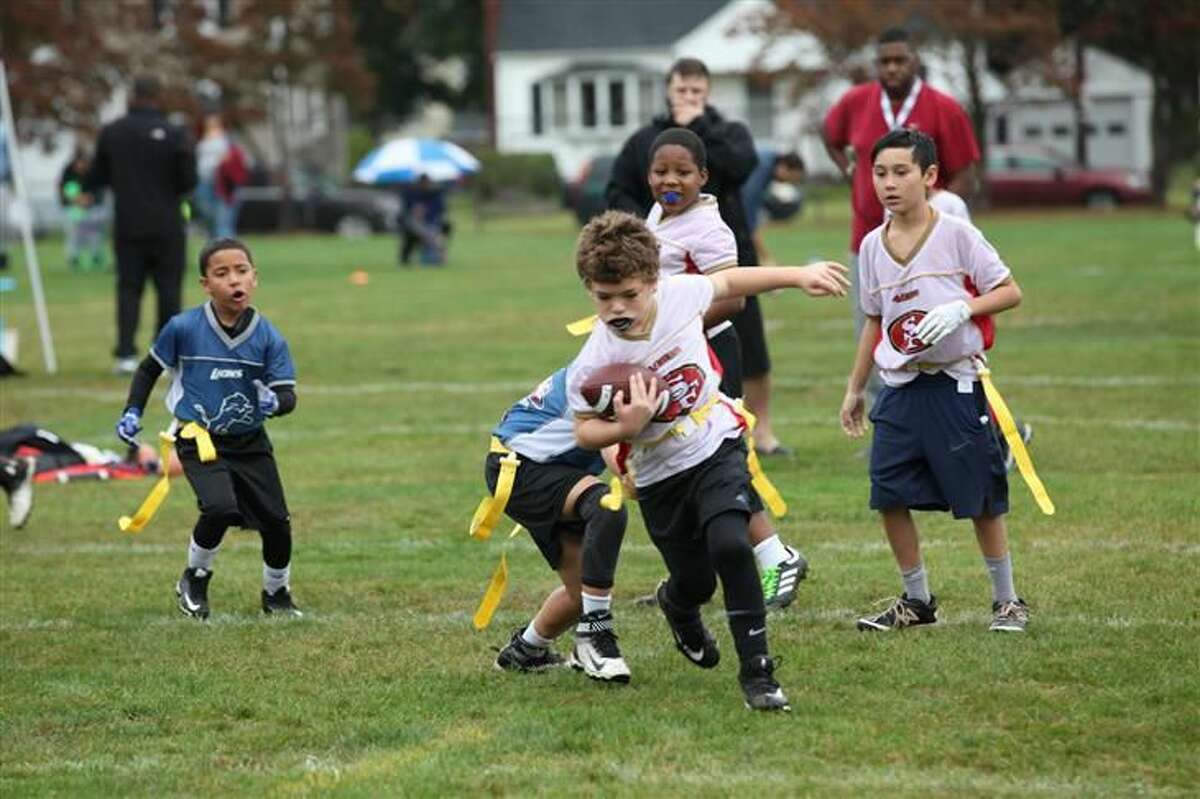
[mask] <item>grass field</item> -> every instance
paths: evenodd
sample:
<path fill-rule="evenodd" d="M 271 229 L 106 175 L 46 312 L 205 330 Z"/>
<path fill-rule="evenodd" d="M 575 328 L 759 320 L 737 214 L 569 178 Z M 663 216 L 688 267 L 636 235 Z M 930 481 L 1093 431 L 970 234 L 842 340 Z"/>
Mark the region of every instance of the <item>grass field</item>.
<path fill-rule="evenodd" d="M 978 220 L 1017 274 L 1026 302 L 1002 319 L 993 361 L 996 383 L 1019 414 L 1034 424 L 1033 454 L 1059 511 L 1043 517 L 1015 477 L 1010 522 L 1019 588 L 1036 614 L 1025 637 L 988 635 L 989 587 L 969 526 L 922 514 L 926 559 L 946 624 L 924 634 L 864 635 L 853 631 L 854 616 L 897 590 L 899 580 L 867 498 L 865 463 L 834 423 L 854 344 L 843 304 L 786 295 L 765 299 L 777 380 L 776 426 L 797 457 L 768 467 L 793 508 L 780 529 L 814 564 L 796 605 L 771 617 L 771 639 L 794 710 L 789 716 L 754 716 L 742 708 L 727 629 L 717 605 L 706 616 L 728 657 L 713 673 L 691 668 L 674 650 L 659 612 L 631 605 L 664 571 L 638 519 L 626 539 L 617 586 L 617 621 L 634 682 L 612 689 L 567 672 L 528 678 L 492 670 L 493 652 L 555 582 L 528 540 L 472 542 L 465 528 L 482 490 L 481 465 L 489 428 L 509 404 L 576 351 L 562 324 L 589 311 L 570 264 L 575 230 L 565 216 L 462 224 L 446 270 L 398 271 L 392 241 L 293 237 L 252 240 L 262 275 L 257 304 L 289 338 L 300 374 L 298 412 L 270 424 L 297 531 L 292 586 L 308 617 L 291 623 L 265 620 L 257 610 L 261 565 L 257 535 L 231 531 L 216 563 L 210 624 L 184 619 L 172 595 L 196 509 L 188 487 L 178 482 L 158 519 L 139 537 L 118 533 L 115 519 L 139 503 L 150 483 L 41 485 L 29 526 L 0 532 L 0 795 L 29 795 L 643 795 L 1194 795 L 1200 782 L 1200 351 L 1200 262 L 1179 216 L 1145 213 L 994 216 Z M 114 323 L 111 275 L 68 274 L 56 242 L 40 250 L 62 371 L 52 378 L 41 373 L 26 279 L 18 257 L 19 292 L 4 295 L 4 315 L 21 329 L 28 377 L 1 381 L 3 426 L 31 420 L 73 439 L 109 446 L 128 384 L 108 375 Z M 845 252 L 846 225 L 828 213 L 823 220 L 771 231 L 772 249 L 791 262 Z M 512 583 L 493 628 L 476 634 L 469 618 L 503 546 L 508 548 Z M 152 399 L 147 429 L 165 424 L 161 384 Z M 352 286 L 348 274 L 367 269 L 370 286 Z M 202 299 L 189 275 L 188 305 Z"/>

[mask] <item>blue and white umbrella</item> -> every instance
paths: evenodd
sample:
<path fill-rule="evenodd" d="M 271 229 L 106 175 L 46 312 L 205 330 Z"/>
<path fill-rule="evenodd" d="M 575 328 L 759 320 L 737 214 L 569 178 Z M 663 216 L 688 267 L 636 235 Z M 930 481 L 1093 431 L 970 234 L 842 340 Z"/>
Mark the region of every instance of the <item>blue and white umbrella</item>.
<path fill-rule="evenodd" d="M 436 139 L 416 138 L 403 138 L 390 141 L 366 155 L 354 170 L 354 180 L 369 184 L 387 184 L 415 182 L 423 175 L 436 182 L 448 182 L 457 180 L 465 175 L 477 173 L 480 169 L 480 162 L 468 152 L 455 144 Z"/>

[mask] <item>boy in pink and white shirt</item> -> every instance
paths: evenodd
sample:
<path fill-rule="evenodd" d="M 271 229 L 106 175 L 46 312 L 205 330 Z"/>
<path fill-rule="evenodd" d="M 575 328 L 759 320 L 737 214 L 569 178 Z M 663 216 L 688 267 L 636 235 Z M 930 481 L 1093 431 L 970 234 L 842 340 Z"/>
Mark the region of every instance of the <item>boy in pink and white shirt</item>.
<path fill-rule="evenodd" d="M 869 416 L 875 428 L 870 455 L 871 508 L 878 511 L 904 583 L 904 592 L 884 612 L 858 619 L 859 630 L 890 630 L 937 623 L 937 600 L 930 591 L 911 510 L 950 510 L 956 518 L 970 518 L 993 585 L 992 631 L 1024 631 L 1030 613 L 1014 588 L 1004 515 L 1008 509 L 1008 486 L 1001 448 L 992 426 L 977 367 L 993 338 L 991 315 L 1017 306 L 1022 292 L 996 251 L 971 223 L 935 211 L 927 197 L 937 178 L 937 153 L 932 139 L 916 130 L 899 129 L 882 136 L 872 150 L 872 171 L 875 190 L 892 217 L 864 238 L 859 257 L 860 303 L 866 319 L 841 410 L 842 428 L 854 438 L 864 434 L 864 390 L 873 362 L 885 384 Z"/>
<path fill-rule="evenodd" d="M 719 579 L 723 587 L 726 612 L 740 663 L 738 679 L 748 708 L 762 710 L 789 710 L 788 700 L 774 678 L 775 662 L 768 654 L 763 595 L 747 530 L 750 513 L 750 480 L 741 433 L 744 426 L 733 403 L 719 392 L 719 374 L 710 358 L 702 318 L 713 302 L 785 287 L 801 288 L 812 296 L 844 296 L 848 283 L 843 266 L 828 263 L 790 268 L 727 269 L 712 275 L 659 276 L 657 242 L 640 219 L 621 212 L 607 212 L 589 222 L 580 234 L 576 256 L 577 271 L 596 306 L 597 322 L 568 374 L 568 401 L 574 415 L 576 445 L 589 450 L 620 444 L 629 451 L 636 473 L 639 506 L 650 537 L 662 556 L 670 576 L 656 590 L 657 603 L 671 629 L 677 649 L 695 666 L 713 669 L 721 659 L 715 641 L 703 623 L 699 608 L 711 599 Z M 615 393 L 612 417 L 604 417 L 582 397 L 581 386 L 594 370 L 616 363 L 637 363 L 656 373 L 648 386 L 636 373 L 628 391 Z"/>

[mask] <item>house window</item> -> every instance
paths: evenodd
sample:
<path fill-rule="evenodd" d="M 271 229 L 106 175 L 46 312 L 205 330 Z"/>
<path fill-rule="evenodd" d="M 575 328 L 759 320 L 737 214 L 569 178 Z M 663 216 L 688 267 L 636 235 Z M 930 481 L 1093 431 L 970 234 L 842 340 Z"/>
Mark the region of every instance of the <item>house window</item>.
<path fill-rule="evenodd" d="M 1106 130 L 1108 135 L 1116 137 L 1123 136 L 1126 134 L 1127 129 L 1125 124 L 1120 122 L 1112 122 L 1107 125 Z"/>
<path fill-rule="evenodd" d="M 660 110 L 658 86 L 658 82 L 651 77 L 644 77 L 639 80 L 638 87 L 638 115 L 640 120 L 649 120 Z"/>
<path fill-rule="evenodd" d="M 608 88 L 609 92 L 609 113 L 610 125 L 615 128 L 625 127 L 626 121 L 625 92 L 625 85 L 623 80 L 609 80 Z"/>
<path fill-rule="evenodd" d="M 568 98 L 566 82 L 563 80 L 557 80 L 552 85 L 553 109 L 553 126 L 558 129 L 566 128 L 568 124 Z"/>
<path fill-rule="evenodd" d="M 596 85 L 594 80 L 585 80 L 580 82 L 581 109 L 582 125 L 586 128 L 594 128 L 597 122 L 596 105 Z"/>
<path fill-rule="evenodd" d="M 1008 119 L 1006 114 L 1001 114 L 996 116 L 995 121 L 995 143 L 1001 145 L 1008 144 Z"/>
<path fill-rule="evenodd" d="M 1057 138 L 1065 138 L 1069 136 L 1071 131 L 1069 125 L 1055 125 L 1052 130 L 1053 136 Z"/>
<path fill-rule="evenodd" d="M 1093 136 L 1097 134 L 1097 129 L 1094 124 L 1085 122 L 1083 125 L 1083 129 L 1086 136 Z"/>
<path fill-rule="evenodd" d="M 532 118 L 532 131 L 534 135 L 541 135 L 543 132 L 543 124 L 542 93 L 540 84 L 534 83 L 531 88 L 532 90 L 531 100 Z"/>
<path fill-rule="evenodd" d="M 757 138 L 769 138 L 773 136 L 774 120 L 772 83 L 768 80 L 751 78 L 748 82 L 747 103 L 747 119 L 752 135 Z"/>
<path fill-rule="evenodd" d="M 1039 126 L 1029 126 L 1024 129 L 1024 134 L 1026 138 L 1035 139 L 1040 138 L 1043 132 L 1042 128 Z"/>

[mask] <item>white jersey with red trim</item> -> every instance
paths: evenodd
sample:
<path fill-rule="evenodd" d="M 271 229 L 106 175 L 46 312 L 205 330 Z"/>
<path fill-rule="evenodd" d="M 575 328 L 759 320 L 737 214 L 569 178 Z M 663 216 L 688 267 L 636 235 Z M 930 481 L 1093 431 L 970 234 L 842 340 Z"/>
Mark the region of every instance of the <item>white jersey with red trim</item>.
<path fill-rule="evenodd" d="M 708 278 L 698 275 L 678 275 L 659 279 L 656 291 L 655 317 L 649 336 L 630 338 L 621 335 L 602 322 L 598 322 L 570 368 L 567 377 L 569 407 L 578 419 L 595 416 L 590 405 L 584 399 L 579 388 L 595 369 L 615 363 L 638 363 L 654 371 L 671 398 L 666 408 L 634 439 L 630 463 L 638 486 L 650 485 L 701 463 L 716 451 L 723 440 L 741 434 L 742 422 L 729 400 L 719 393 L 720 372 L 715 368 L 701 324 L 702 316 L 712 302 L 714 286 Z M 707 407 L 709 411 L 699 423 L 689 419 L 689 414 Z M 673 427 L 687 435 L 671 435 Z"/>
<path fill-rule="evenodd" d="M 991 343 L 992 323 L 991 317 L 972 318 L 932 348 L 914 335 L 915 328 L 927 312 L 938 305 L 987 293 L 1012 276 L 1010 270 L 979 230 L 966 220 L 935 212 L 924 236 L 906 258 L 891 252 L 884 238 L 889 222 L 867 234 L 859 253 L 860 305 L 865 315 L 881 317 L 882 336 L 873 353 L 882 381 L 896 387 L 912 381 L 918 373 L 943 371 L 957 379 L 975 380 L 976 372 L 971 357 L 980 356 Z"/>
<path fill-rule="evenodd" d="M 658 243 L 660 274 L 664 276 L 680 274 L 709 274 L 738 265 L 737 245 L 733 232 L 720 216 L 718 198 L 709 194 L 701 194 L 696 202 L 681 214 L 664 218 L 662 205 L 655 202 L 646 219 L 647 228 L 655 235 Z M 731 321 L 723 321 L 705 331 L 710 338 L 732 325 Z"/>

